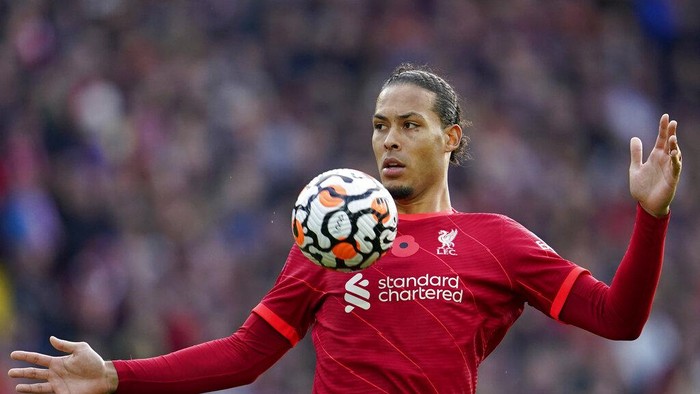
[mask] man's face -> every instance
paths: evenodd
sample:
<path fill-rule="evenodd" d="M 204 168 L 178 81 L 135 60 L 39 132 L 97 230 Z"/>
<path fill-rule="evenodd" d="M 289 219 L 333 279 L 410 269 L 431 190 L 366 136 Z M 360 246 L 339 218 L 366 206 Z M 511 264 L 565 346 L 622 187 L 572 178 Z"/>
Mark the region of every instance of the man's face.
<path fill-rule="evenodd" d="M 446 175 L 449 164 L 449 152 L 446 148 L 449 138 L 446 134 L 434 109 L 435 93 L 412 84 L 398 84 L 389 86 L 380 92 L 376 104 L 375 114 L 373 120 L 374 129 L 372 143 L 381 181 L 397 201 L 411 201 L 436 192 L 446 183 Z"/>

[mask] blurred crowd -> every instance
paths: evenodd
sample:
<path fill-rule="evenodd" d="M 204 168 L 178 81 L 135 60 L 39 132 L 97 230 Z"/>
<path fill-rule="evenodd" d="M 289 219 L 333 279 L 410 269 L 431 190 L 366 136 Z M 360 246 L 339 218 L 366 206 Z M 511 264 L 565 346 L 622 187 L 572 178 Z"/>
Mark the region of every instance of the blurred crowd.
<path fill-rule="evenodd" d="M 650 321 L 637 342 L 613 342 L 555 322 L 529 307 L 496 351 L 482 364 L 478 393 L 698 393 L 700 387 L 700 165 L 700 5 L 696 0 L 579 1 L 491 0 L 487 1 L 255 0 L 138 1 L 134 0 L 0 0 L 0 354 L 0 370 L 14 365 L 7 355 L 15 348 L 51 352 L 48 335 L 87 341 L 106 358 L 146 358 L 234 332 L 274 282 L 292 242 L 289 220 L 293 201 L 303 185 L 320 171 L 347 166 L 377 174 L 370 146 L 372 110 L 381 84 L 395 66 L 404 61 L 430 65 L 455 86 L 471 124 L 471 161 L 449 173 L 453 202 L 457 210 L 503 212 L 527 226 L 560 253 L 606 281 L 611 278 L 627 246 L 636 208 L 627 185 L 630 136 L 640 136 L 647 155 L 654 142 L 659 116 L 666 111 L 679 122 L 679 139 L 685 160 L 682 181 L 672 209 L 664 270 Z M 308 338 L 251 386 L 227 391 L 241 393 L 310 392 L 315 358 Z M 13 383 L 0 372 L 0 392 L 10 392 Z"/>

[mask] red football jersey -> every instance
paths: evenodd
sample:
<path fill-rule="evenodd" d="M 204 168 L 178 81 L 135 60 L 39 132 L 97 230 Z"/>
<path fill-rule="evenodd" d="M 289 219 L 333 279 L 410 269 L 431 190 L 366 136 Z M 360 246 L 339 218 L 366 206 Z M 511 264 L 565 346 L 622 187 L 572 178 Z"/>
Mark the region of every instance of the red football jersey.
<path fill-rule="evenodd" d="M 318 267 L 307 260 L 296 246 L 292 248 L 284 268 L 274 286 L 254 310 L 294 345 L 310 329 L 317 356 L 314 391 L 319 393 L 366 392 L 475 393 L 478 366 L 502 339 L 508 329 L 521 314 L 526 302 L 556 319 L 577 277 L 587 271 L 560 256 L 538 237 L 511 219 L 501 215 L 454 212 L 450 214 L 401 215 L 396 239 L 391 251 L 366 270 L 354 273 L 341 273 Z"/>

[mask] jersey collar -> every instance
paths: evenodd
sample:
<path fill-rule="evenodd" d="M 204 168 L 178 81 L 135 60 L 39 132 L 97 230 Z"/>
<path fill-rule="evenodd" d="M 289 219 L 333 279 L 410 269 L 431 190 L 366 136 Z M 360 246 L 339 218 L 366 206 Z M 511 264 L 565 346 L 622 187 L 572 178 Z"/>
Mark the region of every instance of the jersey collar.
<path fill-rule="evenodd" d="M 431 212 L 411 214 L 398 214 L 399 221 L 405 220 L 406 221 L 412 221 L 424 219 L 428 218 L 446 216 L 458 213 L 454 208 L 450 211 L 442 212 Z"/>

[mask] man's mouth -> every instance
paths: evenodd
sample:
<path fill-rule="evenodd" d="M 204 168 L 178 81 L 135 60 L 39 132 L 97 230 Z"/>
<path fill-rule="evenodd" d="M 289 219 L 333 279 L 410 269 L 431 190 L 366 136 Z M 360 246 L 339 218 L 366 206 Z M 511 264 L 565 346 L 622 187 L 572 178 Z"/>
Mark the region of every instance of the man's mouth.
<path fill-rule="evenodd" d="M 389 158 L 390 159 L 385 159 L 382 164 L 382 168 L 393 168 L 398 167 L 402 168 L 406 166 L 403 163 L 397 159 Z"/>
<path fill-rule="evenodd" d="M 400 160 L 392 158 L 387 158 L 382 163 L 382 174 L 386 177 L 396 177 L 402 174 L 405 168 L 405 166 Z"/>

